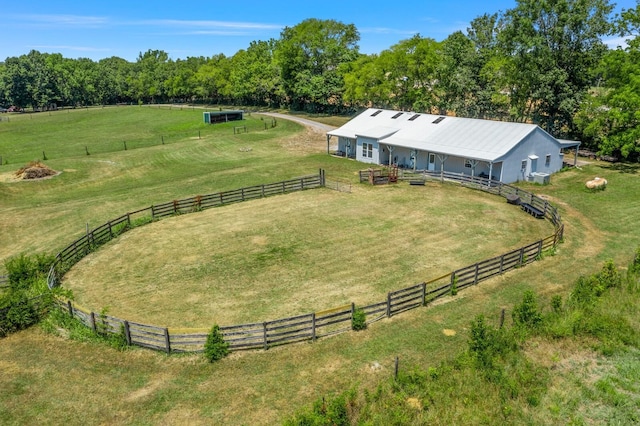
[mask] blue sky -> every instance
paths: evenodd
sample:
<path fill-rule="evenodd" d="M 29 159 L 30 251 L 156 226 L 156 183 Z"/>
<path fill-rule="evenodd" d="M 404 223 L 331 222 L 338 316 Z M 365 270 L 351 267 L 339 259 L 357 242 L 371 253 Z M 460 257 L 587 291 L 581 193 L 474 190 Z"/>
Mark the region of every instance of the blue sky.
<path fill-rule="evenodd" d="M 11 56 L 20 56 L 34 49 L 44 53 L 59 53 L 68 58 L 86 57 L 95 60 L 115 56 L 134 62 L 139 53 L 154 49 L 166 51 L 172 59 L 183 59 L 190 56 L 210 56 L 220 53 L 230 56 L 239 50 L 247 48 L 251 41 L 277 39 L 283 27 L 295 25 L 308 18 L 329 19 L 355 24 L 360 33 L 360 51 L 364 53 L 377 53 L 417 33 L 440 41 L 457 30 L 465 31 L 470 21 L 485 13 L 494 13 L 515 7 L 517 0 L 494 0 L 487 2 L 474 0 L 441 1 L 421 0 L 415 1 L 369 0 L 255 1 L 187 0 L 157 1 L 114 0 L 8 1 L 0 0 L 0 18 L 4 36 L 0 38 L 0 61 Z M 637 0 L 619 0 L 618 8 L 634 8 Z"/>

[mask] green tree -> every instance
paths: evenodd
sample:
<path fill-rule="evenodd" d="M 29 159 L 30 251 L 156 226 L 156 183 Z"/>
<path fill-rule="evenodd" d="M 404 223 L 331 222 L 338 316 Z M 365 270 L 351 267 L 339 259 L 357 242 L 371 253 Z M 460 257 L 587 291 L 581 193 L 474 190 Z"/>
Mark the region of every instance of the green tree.
<path fill-rule="evenodd" d="M 214 325 L 211 330 L 207 337 L 205 344 L 204 351 L 205 357 L 211 362 L 219 360 L 223 358 L 228 354 L 229 350 L 229 344 L 225 341 L 222 333 L 218 325 Z"/>
<path fill-rule="evenodd" d="M 635 161 L 640 159 L 640 92 L 640 40 L 637 36 L 640 29 L 640 4 L 634 9 L 624 10 L 615 23 L 622 37 L 627 37 L 627 47 L 609 51 L 604 57 L 600 67 L 602 80 L 600 86 L 594 89 L 581 105 L 576 121 L 590 147 L 603 154 L 616 156 Z"/>
<path fill-rule="evenodd" d="M 296 109 L 323 112 L 340 110 L 342 106 L 342 96 L 344 89 L 344 81 L 341 65 L 352 61 L 358 57 L 358 48 L 359 34 L 354 24 L 346 24 L 333 20 L 308 19 L 293 27 L 285 27 L 281 33 L 275 53 L 281 72 L 283 87 L 290 105 Z"/>
<path fill-rule="evenodd" d="M 251 42 L 249 47 L 236 53 L 231 59 L 230 74 L 229 78 L 233 97 L 238 103 L 243 104 L 275 107 L 280 105 L 283 100 L 282 82 L 279 69 L 274 58 L 275 53 L 276 41 L 272 39 L 268 41 Z"/>
<path fill-rule="evenodd" d="M 519 0 L 516 7 L 507 11 L 504 16 L 503 29 L 498 36 L 504 56 L 509 59 L 508 74 L 508 85 L 512 106 L 512 118 L 520 120 L 532 120 L 556 136 L 571 134 L 575 129 L 573 118 L 586 92 L 595 82 L 595 69 L 607 49 L 601 37 L 611 32 L 609 17 L 613 7 L 608 0 Z"/>

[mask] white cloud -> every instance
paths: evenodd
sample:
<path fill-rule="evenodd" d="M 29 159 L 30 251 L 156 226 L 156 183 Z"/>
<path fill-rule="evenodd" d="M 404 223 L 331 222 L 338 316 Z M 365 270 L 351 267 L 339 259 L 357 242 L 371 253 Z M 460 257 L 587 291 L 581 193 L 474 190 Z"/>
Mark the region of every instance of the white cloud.
<path fill-rule="evenodd" d="M 91 16 L 69 15 L 65 14 L 61 15 L 45 14 L 28 14 L 26 15 L 13 15 L 10 19 L 21 21 L 26 24 L 32 24 L 50 26 L 65 26 L 88 27 L 101 27 L 109 24 L 109 17 Z"/>
<path fill-rule="evenodd" d="M 284 25 L 249 22 L 220 21 L 202 20 L 181 20 L 161 19 L 159 20 L 146 20 L 138 21 L 132 24 L 140 25 L 187 28 L 216 29 L 247 30 L 279 30 L 283 28 Z"/>
<path fill-rule="evenodd" d="M 603 42 L 611 49 L 615 49 L 619 47 L 624 49 L 624 48 L 628 47 L 628 43 L 626 42 L 631 38 L 629 37 L 614 37 L 616 38 L 603 39 Z"/>

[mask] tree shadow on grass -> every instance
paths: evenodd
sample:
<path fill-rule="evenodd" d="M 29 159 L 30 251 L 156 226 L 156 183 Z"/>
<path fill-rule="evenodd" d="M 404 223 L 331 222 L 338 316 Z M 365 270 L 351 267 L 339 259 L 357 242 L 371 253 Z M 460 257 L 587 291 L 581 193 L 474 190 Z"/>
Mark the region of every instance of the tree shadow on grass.
<path fill-rule="evenodd" d="M 603 165 L 602 168 L 607 170 L 616 171 L 620 173 L 633 174 L 638 174 L 640 171 L 640 163 L 617 163 L 609 165 Z"/>

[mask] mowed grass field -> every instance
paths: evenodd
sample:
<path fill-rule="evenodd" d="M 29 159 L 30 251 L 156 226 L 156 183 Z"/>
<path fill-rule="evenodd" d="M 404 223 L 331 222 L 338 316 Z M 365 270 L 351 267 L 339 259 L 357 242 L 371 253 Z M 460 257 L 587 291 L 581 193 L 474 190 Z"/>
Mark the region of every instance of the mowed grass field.
<path fill-rule="evenodd" d="M 525 189 L 544 195 L 559 206 L 566 226 L 565 240 L 555 255 L 482 283 L 424 309 L 417 309 L 371 325 L 367 331 L 259 351 L 235 353 L 215 364 L 208 364 L 200 355 L 170 356 L 138 348 L 120 352 L 99 342 L 71 340 L 62 332 L 55 336 L 35 327 L 0 340 L 0 418 L 4 424 L 275 424 L 323 396 L 333 395 L 355 386 L 375 391 L 377 384 L 392 377 L 395 357 L 399 357 L 401 371 L 433 366 L 458 354 L 467 344 L 469 323 L 480 312 L 496 325 L 502 308 L 510 310 L 528 288 L 537 291 L 544 307 L 555 294 L 565 296 L 578 277 L 599 270 L 604 260 L 611 258 L 619 265 L 626 266 L 640 241 L 638 223 L 640 207 L 639 168 L 595 164 L 553 175 L 549 186 L 524 185 Z M 147 148 L 54 158 L 46 163 L 58 170 L 68 170 L 52 180 L 37 182 L 0 182 L 0 259 L 32 250 L 54 252 L 82 233 L 87 222 L 94 227 L 126 211 L 177 198 L 287 178 L 325 168 L 328 174 L 355 181 L 355 173 L 363 165 L 327 156 L 325 135 L 308 133 L 299 126 L 279 120 L 275 133 L 233 136 L 232 127 L 216 127 L 200 139 L 186 139 Z M 560 367 L 538 407 L 516 406 L 534 424 L 588 423 L 616 406 L 594 396 L 596 379 L 617 371 L 640 371 L 637 359 L 602 358 L 585 346 L 562 344 L 533 346 L 528 350 L 532 362 Z M 441 411 L 465 424 L 496 411 L 485 401 L 500 401 L 499 394 L 474 400 L 434 404 L 428 409 Z M 25 139 L 44 139 L 56 124 L 53 112 L 49 123 L 33 126 L 39 116 L 12 118 L 10 131 L 0 130 L 0 148 L 9 145 L 14 131 L 26 134 Z M 353 195 L 318 190 L 291 196 L 358 201 L 361 191 L 385 195 L 402 205 L 402 186 L 378 188 L 355 185 Z M 424 188 L 407 188 L 415 195 L 474 198 L 474 192 L 453 185 L 434 183 Z M 451 244 L 475 254 L 474 246 L 482 246 L 479 260 L 502 251 L 476 239 L 473 230 L 460 231 Z M 151 120 L 172 120 L 173 111 L 153 110 L 153 119 L 136 106 L 128 114 L 138 114 L 137 127 Z M 265 246 L 252 245 L 256 260 L 271 247 L 286 247 L 279 232 L 273 233 Z M 605 191 L 593 193 L 584 190 L 584 182 L 596 176 L 608 178 L 609 186 Z M 178 229 L 180 220 L 196 220 L 199 213 L 147 225 L 153 235 L 155 226 Z M 404 240 L 409 245 L 435 233 L 436 229 L 413 230 L 412 236 Z M 494 201 L 483 193 L 476 205 L 481 211 Z M 9 175 L 19 164 L 0 165 L 0 175 Z M 462 213 L 457 207 L 442 218 L 450 223 Z M 431 252 L 420 256 L 433 266 L 440 257 Z M 81 129 L 70 130 L 67 140 L 83 137 Z M 144 230 L 146 226 L 124 235 L 114 246 Z M 500 215 L 509 213 L 506 204 L 497 198 Z M 226 207 L 201 213 L 224 216 Z M 372 212 L 362 211 L 352 220 L 365 220 Z M 106 255 L 114 248 L 108 244 L 96 255 Z M 247 203 L 227 209 L 232 212 L 251 206 Z M 393 238 L 384 238 L 384 249 L 393 246 Z M 333 223 L 328 228 L 346 229 L 346 225 Z M 273 250 L 270 255 L 286 255 L 286 250 Z M 202 120 L 198 110 L 188 120 Z M 302 204 L 286 202 L 279 209 Z M 270 204 L 282 197 L 259 201 Z M 379 269 L 377 276 L 386 278 L 388 274 Z M 388 212 L 390 203 L 377 207 Z M 138 261 L 128 256 L 123 263 Z M 524 223 L 531 218 L 518 216 Z"/>
<path fill-rule="evenodd" d="M 106 307 L 112 315 L 138 322 L 175 326 L 210 327 L 213 323 L 227 325 L 268 320 L 328 309 L 354 302 L 360 306 L 385 300 L 387 292 L 439 277 L 456 269 L 522 246 L 552 234 L 554 230 L 549 222 L 535 219 L 498 197 L 452 185 L 433 183 L 418 188 L 403 184 L 382 187 L 356 186 L 352 194 L 323 189 L 306 191 L 221 207 L 172 218 L 134 229 L 84 259 L 67 273 L 64 286 L 73 290 L 77 301 L 97 312 Z"/>

